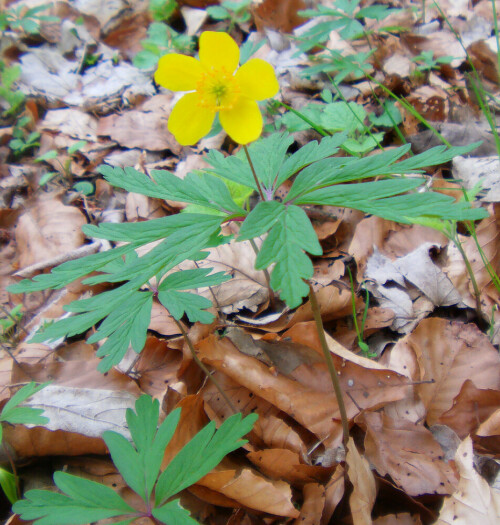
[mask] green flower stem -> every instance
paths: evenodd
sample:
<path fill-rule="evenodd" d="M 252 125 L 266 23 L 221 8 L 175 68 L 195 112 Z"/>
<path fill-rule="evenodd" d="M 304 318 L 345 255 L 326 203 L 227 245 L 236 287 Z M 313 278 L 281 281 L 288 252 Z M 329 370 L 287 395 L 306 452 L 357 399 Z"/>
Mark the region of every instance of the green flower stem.
<path fill-rule="evenodd" d="M 263 271 L 266 281 L 269 294 L 270 305 L 273 310 L 274 310 L 275 306 L 275 296 L 270 284 L 270 276 L 268 271 L 267 268 L 264 268 Z M 254 252 L 257 257 L 259 253 L 259 252 L 258 248 L 254 240 L 255 239 L 250 239 L 250 243 Z"/>
<path fill-rule="evenodd" d="M 473 287 L 476 305 L 476 312 L 479 318 L 483 318 L 481 307 L 481 303 L 480 298 L 481 294 L 475 278 L 474 272 L 471 265 L 469 260 L 463 248 L 462 244 L 455 233 L 449 236 L 450 240 L 454 243 L 457 248 L 463 259 Z"/>
<path fill-rule="evenodd" d="M 226 402 L 235 415 L 239 412 L 235 407 L 227 395 L 218 381 L 210 372 L 207 368 L 202 362 L 197 355 L 191 340 L 188 335 L 179 321 L 174 318 L 174 320 L 178 327 L 184 339 L 187 344 L 190 351 L 195 362 L 205 374 L 207 377 L 214 385 Z"/>
<path fill-rule="evenodd" d="M 348 419 L 338 375 L 329 349 L 327 344 L 323 325 L 319 306 L 316 295 L 310 283 L 309 284 L 309 298 L 317 329 L 318 334 L 326 362 L 328 367 L 339 408 L 343 431 L 343 444 L 346 451 L 349 438 L 349 428 Z"/>
<path fill-rule="evenodd" d="M 249 153 L 248 149 L 246 145 L 242 145 L 244 150 L 249 164 L 256 184 L 259 194 L 262 200 L 262 201 L 266 201 L 266 199 L 257 176 L 254 166 Z"/>

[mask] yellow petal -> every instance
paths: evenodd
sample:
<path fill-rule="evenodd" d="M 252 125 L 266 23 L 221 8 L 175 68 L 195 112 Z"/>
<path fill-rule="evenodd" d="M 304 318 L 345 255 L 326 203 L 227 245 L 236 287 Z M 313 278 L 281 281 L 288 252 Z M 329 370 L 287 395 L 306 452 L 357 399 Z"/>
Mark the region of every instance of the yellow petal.
<path fill-rule="evenodd" d="M 261 135 L 263 124 L 263 120 L 257 103 L 253 100 L 243 97 L 238 100 L 238 101 L 230 110 L 220 110 L 220 121 L 223 128 L 234 141 L 240 144 L 247 144 L 257 139 Z"/>
<path fill-rule="evenodd" d="M 154 76 L 156 83 L 172 91 L 194 91 L 203 72 L 203 67 L 199 61 L 192 57 L 178 54 L 167 54 L 160 59 Z"/>
<path fill-rule="evenodd" d="M 229 73 L 233 73 L 239 65 L 239 49 L 236 43 L 227 33 L 206 31 L 201 34 L 199 42 L 199 57 L 202 64 L 208 68 L 220 69 L 224 68 Z"/>
<path fill-rule="evenodd" d="M 168 129 L 174 136 L 181 145 L 193 145 L 209 133 L 215 116 L 215 112 L 208 108 L 199 105 L 199 95 L 196 93 L 188 93 L 181 98 L 174 107 L 170 115 L 168 122 Z"/>
<path fill-rule="evenodd" d="M 274 96 L 279 90 L 279 85 L 273 67 L 267 62 L 261 59 L 253 58 L 244 64 L 236 73 L 235 78 L 240 88 L 243 95 L 255 100 L 263 100 Z"/>

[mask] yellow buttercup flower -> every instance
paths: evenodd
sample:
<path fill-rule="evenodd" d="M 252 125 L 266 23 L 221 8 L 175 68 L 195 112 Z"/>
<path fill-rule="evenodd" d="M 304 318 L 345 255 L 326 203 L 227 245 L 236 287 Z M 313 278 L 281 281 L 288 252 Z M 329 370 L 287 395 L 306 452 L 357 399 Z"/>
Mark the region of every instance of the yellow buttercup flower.
<path fill-rule="evenodd" d="M 160 85 L 173 91 L 190 91 L 177 102 L 169 117 L 168 128 L 181 145 L 192 145 L 208 134 L 212 126 L 216 113 L 219 113 L 220 122 L 223 128 L 234 141 L 240 144 L 247 144 L 257 139 L 262 131 L 263 121 L 257 102 L 274 96 L 280 88 L 272 66 L 265 61 L 257 58 L 251 59 L 238 69 L 240 54 L 236 42 L 226 33 L 208 31 L 201 34 L 199 45 L 199 60 L 192 57 L 178 54 L 167 54 L 160 59 L 154 80 Z"/>

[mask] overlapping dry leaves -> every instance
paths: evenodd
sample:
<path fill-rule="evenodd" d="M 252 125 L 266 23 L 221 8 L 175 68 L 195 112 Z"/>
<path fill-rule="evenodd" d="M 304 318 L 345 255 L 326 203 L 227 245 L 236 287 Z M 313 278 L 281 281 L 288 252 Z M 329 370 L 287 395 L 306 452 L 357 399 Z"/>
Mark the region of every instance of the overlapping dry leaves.
<path fill-rule="evenodd" d="M 184 324 L 202 361 L 211 368 L 234 405 L 244 414 L 260 415 L 244 451 L 228 457 L 213 471 L 182 494 L 182 502 L 201 523 L 388 524 L 494 524 L 500 521 L 500 495 L 478 472 L 493 480 L 499 468 L 493 459 L 500 454 L 500 343 L 499 297 L 472 238 L 463 231 L 459 234 L 481 290 L 481 317 L 477 316 L 471 283 L 459 252 L 442 234 L 421 226 L 405 226 L 341 208 L 319 218 L 311 213 L 325 255 L 316 261 L 313 281 L 345 398 L 352 436 L 344 452 L 339 411 L 308 302 L 292 312 L 283 307 L 271 310 L 264 276 L 253 269 L 254 253 L 246 243 L 232 243 L 215 249 L 202 264 L 233 273 L 233 280 L 212 290 L 221 309 L 219 321 L 211 326 Z M 110 248 L 107 244 L 85 239 L 79 228 L 86 223 L 137 221 L 178 212 L 180 205 L 114 191 L 95 171 L 99 164 L 171 169 L 180 176 L 203 166 L 203 152 L 210 147 L 228 147 L 223 135 L 206 139 L 194 148 L 181 148 L 165 128 L 173 96 L 154 87 L 150 73 L 135 69 L 124 59 L 118 67 L 111 58 L 117 53 L 126 59 L 138 52 L 148 22 L 147 5 L 119 2 L 57 2 L 52 9 L 64 22 L 42 28 L 41 46 L 18 48 L 23 69 L 22 89 L 32 97 L 25 110 L 42 135 L 40 153 L 58 148 L 62 164 L 67 159 L 73 178 L 93 181 L 96 193 L 87 199 L 68 190 L 70 182 L 63 178 L 43 192 L 37 185 L 43 168 L 26 158 L 13 163 L 4 139 L 0 145 L 2 202 L 2 309 L 23 302 L 23 325 L 5 341 L 7 352 L 0 359 L 0 399 L 5 403 L 17 386 L 29 381 L 53 381 L 33 402 L 44 408 L 51 422 L 44 427 L 5 426 L 4 437 L 21 470 L 26 489 L 50 485 L 51 470 L 39 459 L 58 456 L 53 465 L 114 487 L 132 502 L 134 497 L 105 455 L 105 445 L 99 436 L 106 428 L 126 432 L 124 412 L 142 392 L 159 399 L 165 412 L 182 406 L 180 425 L 165 454 L 164 465 L 209 419 L 221 423 L 232 411 L 193 362 L 176 325 L 160 303 L 154 304 L 148 340 L 138 360 L 133 352 L 105 376 L 97 372 L 95 348 L 82 340 L 62 341 L 52 346 L 26 342 L 42 320 L 60 318 L 67 303 L 93 291 L 77 282 L 60 292 L 13 296 L 4 291 L 9 283 L 47 270 L 65 260 Z M 453 176 L 471 188 L 481 178 L 485 190 L 480 196 L 491 215 L 476 226 L 480 245 L 496 272 L 500 272 L 498 158 L 483 125 L 469 125 L 478 114 L 461 69 L 464 52 L 433 6 L 428 6 L 425 25 L 407 8 L 383 23 L 407 27 L 407 32 L 374 37 L 373 71 L 384 84 L 403 95 L 455 145 L 485 139 L 473 158 L 453 160 Z M 298 108 L 323 86 L 305 83 L 297 74 L 306 57 L 296 58 L 283 47 L 284 35 L 303 22 L 296 12 L 311 1 L 267 0 L 253 3 L 252 12 L 257 29 L 271 37 L 258 54 L 274 63 L 280 76 L 282 100 Z M 483 0 L 470 8 L 463 2 L 441 1 L 440 5 L 463 35 L 478 70 L 493 91 L 498 77 L 488 38 L 492 22 L 491 3 Z M 361 358 L 352 317 L 352 299 L 346 265 L 356 274 L 356 313 L 361 320 L 366 289 L 371 297 L 363 336 L 376 358 Z M 457 57 L 452 65 L 431 72 L 421 85 L 415 82 L 411 57 L 428 50 Z M 183 1 L 176 16 L 193 34 L 201 28 L 223 29 L 201 11 L 211 2 Z M 433 138 L 419 128 L 414 118 L 403 109 L 403 131 L 417 151 L 430 147 Z M 91 44 L 102 54 L 99 67 L 75 74 L 74 61 Z M 352 97 L 369 109 L 374 107 L 368 81 L 352 80 Z M 78 154 L 64 157 L 66 148 L 82 138 L 88 143 Z M 447 172 L 434 173 L 436 187 L 453 186 Z M 348 45 L 333 30 L 327 47 L 340 49 Z M 308 131 L 295 134 L 298 146 L 316 137 Z M 249 23 L 233 30 L 239 40 L 254 27 Z M 84 26 L 74 24 L 83 15 Z"/>

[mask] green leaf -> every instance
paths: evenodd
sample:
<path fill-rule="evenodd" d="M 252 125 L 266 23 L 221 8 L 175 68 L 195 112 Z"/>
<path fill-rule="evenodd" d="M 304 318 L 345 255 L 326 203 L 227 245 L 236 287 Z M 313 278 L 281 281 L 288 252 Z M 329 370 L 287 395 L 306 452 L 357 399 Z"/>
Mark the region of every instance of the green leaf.
<path fill-rule="evenodd" d="M 367 115 L 366 111 L 363 106 L 360 105 L 353 102 L 335 102 L 325 106 L 324 110 L 321 116 L 321 126 L 331 131 L 347 131 L 345 132 L 361 131 L 365 129 L 363 122 Z"/>
<path fill-rule="evenodd" d="M 30 490 L 25 495 L 25 499 L 17 501 L 13 507 L 13 511 L 21 516 L 23 520 L 36 520 L 35 525 L 85 525 L 91 522 L 136 512 L 117 493 L 107 486 L 62 472 L 56 472 L 53 477 L 57 486 L 64 494 L 40 490 Z"/>
<path fill-rule="evenodd" d="M 189 512 L 180 505 L 180 501 L 179 499 L 173 500 L 160 507 L 155 508 L 151 511 L 154 517 L 163 523 L 169 525 L 199 525 L 197 521 L 190 517 Z"/>
<path fill-rule="evenodd" d="M 370 121 L 376 126 L 381 127 L 386 127 L 391 128 L 395 125 L 399 125 L 402 121 L 401 111 L 396 107 L 395 102 L 391 100 L 392 101 L 385 101 L 383 104 L 384 112 L 380 116 L 376 116 L 374 113 L 370 113 L 369 116 Z"/>
<path fill-rule="evenodd" d="M 180 415 L 180 408 L 170 413 L 159 428 L 157 427 L 159 412 L 159 404 L 157 400 L 153 400 L 150 396 L 142 395 L 136 402 L 136 412 L 128 408 L 126 414 L 128 426 L 135 444 L 135 448 L 121 435 L 111 431 L 103 432 L 103 438 L 110 452 L 113 462 L 127 483 L 145 502 L 149 501 L 154 485 L 160 470 L 165 448 L 175 431 Z"/>
<path fill-rule="evenodd" d="M 214 422 L 210 423 L 194 436 L 173 459 L 161 475 L 156 486 L 155 499 L 155 507 L 160 506 L 172 496 L 193 484 L 213 469 L 226 455 L 240 447 L 248 441 L 240 439 L 251 430 L 257 418 L 257 414 L 250 414 L 242 420 L 240 414 L 235 414 L 226 420 L 216 432 Z"/>
<path fill-rule="evenodd" d="M 28 407 L 19 407 L 17 406 L 51 383 L 49 381 L 38 385 L 32 382 L 19 389 L 4 406 L 0 415 L 0 421 L 5 421 L 14 424 L 44 424 L 48 422 L 48 418 L 39 416 L 43 413 L 43 409 L 35 409 Z"/>
<path fill-rule="evenodd" d="M 210 268 L 195 268 L 197 269 L 186 270 L 175 272 L 168 275 L 161 283 L 158 287 L 158 291 L 173 290 L 183 290 L 199 288 L 211 286 L 217 286 L 230 279 L 232 277 L 222 272 L 218 272 L 214 274 L 209 273 L 213 270 Z"/>
<path fill-rule="evenodd" d="M 345 133 L 338 133 L 332 136 L 323 138 L 319 144 L 315 141 L 311 141 L 287 158 L 281 167 L 278 174 L 275 187 L 278 187 L 290 177 L 305 167 L 313 163 L 333 155 L 337 152 L 340 145 L 346 140 L 347 136 Z"/>
<path fill-rule="evenodd" d="M 293 137 L 285 133 L 276 133 L 266 138 L 258 140 L 249 146 L 248 150 L 259 180 L 264 187 L 269 190 L 273 187 L 273 183 L 280 168 L 285 158 L 287 150 L 293 141 Z M 207 162 L 213 167 L 216 174 L 224 178 L 257 190 L 253 175 L 246 157 L 244 158 L 235 156 L 225 157 L 219 152 L 212 150 L 207 155 Z"/>
<path fill-rule="evenodd" d="M 230 17 L 228 10 L 223 7 L 219 6 L 211 6 L 206 8 L 206 11 L 209 16 L 215 20 L 222 20 L 229 19 Z"/>
<path fill-rule="evenodd" d="M 290 308 L 295 308 L 309 292 L 309 286 L 303 281 L 310 279 L 313 274 L 312 262 L 305 252 L 315 255 L 321 255 L 322 249 L 309 219 L 304 211 L 299 207 L 290 205 L 286 206 L 277 202 L 265 202 L 257 205 L 244 222 L 240 231 L 241 235 L 237 240 L 243 240 L 251 238 L 255 235 L 262 235 L 268 229 L 268 234 L 262 245 L 255 264 L 256 269 L 264 269 L 276 262 L 272 271 L 270 283 L 274 291 L 280 291 L 280 296 Z M 269 221 L 266 226 L 265 217 L 270 208 Z"/>
<path fill-rule="evenodd" d="M 18 499 L 17 492 L 16 479 L 14 475 L 6 470 L 0 467 L 0 485 L 3 491 L 11 503 L 14 504 Z"/>
<path fill-rule="evenodd" d="M 186 314 L 191 322 L 200 322 L 206 324 L 210 324 L 214 319 L 214 315 L 205 310 L 213 306 L 211 301 L 201 296 L 188 292 L 180 292 L 172 290 L 164 291 L 158 293 L 158 299 L 161 303 L 175 319 L 180 320 Z"/>

